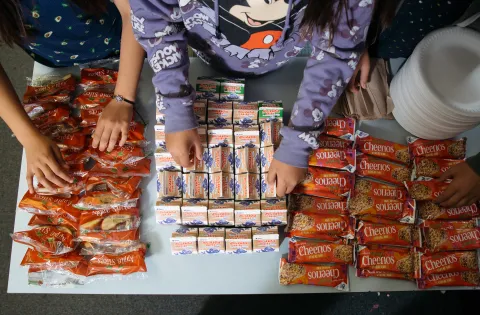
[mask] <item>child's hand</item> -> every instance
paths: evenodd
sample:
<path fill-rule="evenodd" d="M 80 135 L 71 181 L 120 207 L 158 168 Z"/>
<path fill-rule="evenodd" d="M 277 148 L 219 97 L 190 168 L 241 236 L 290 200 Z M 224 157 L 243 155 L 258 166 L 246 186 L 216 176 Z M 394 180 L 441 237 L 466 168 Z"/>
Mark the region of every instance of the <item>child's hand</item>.
<path fill-rule="evenodd" d="M 283 197 L 287 194 L 291 193 L 298 183 L 304 180 L 307 170 L 306 168 L 299 168 L 286 164 L 275 159 L 273 159 L 270 166 L 268 174 L 267 181 L 269 185 L 275 185 L 276 180 L 276 191 L 278 197 Z"/>
<path fill-rule="evenodd" d="M 98 121 L 93 138 L 92 147 L 97 148 L 98 147 L 100 151 L 112 151 L 117 143 L 117 141 L 119 146 L 123 146 L 127 140 L 129 124 L 131 122 L 133 114 L 133 105 L 123 102 L 119 102 L 114 99 L 105 107 Z"/>
<path fill-rule="evenodd" d="M 480 176 L 465 162 L 456 165 L 447 170 L 439 179 L 440 181 L 444 181 L 448 179 L 452 180 L 448 187 L 435 201 L 443 207 L 447 208 L 467 206 L 471 205 L 480 200 Z"/>
<path fill-rule="evenodd" d="M 166 143 L 167 149 L 172 155 L 174 159 L 180 166 L 185 167 L 192 167 L 195 156 L 198 160 L 202 159 L 203 150 L 199 136 L 196 128 L 188 130 L 166 134 Z"/>

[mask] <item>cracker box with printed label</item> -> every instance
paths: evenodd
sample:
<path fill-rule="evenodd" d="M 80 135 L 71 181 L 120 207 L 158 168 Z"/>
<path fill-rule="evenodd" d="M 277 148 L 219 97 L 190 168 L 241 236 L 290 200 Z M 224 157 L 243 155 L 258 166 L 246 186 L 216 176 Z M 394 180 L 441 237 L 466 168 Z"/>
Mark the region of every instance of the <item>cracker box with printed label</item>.
<path fill-rule="evenodd" d="M 258 118 L 260 123 L 267 121 L 275 120 L 278 121 L 283 121 L 283 105 L 282 101 L 277 101 L 274 100 L 270 101 L 260 101 L 258 102 L 259 108 L 259 113 Z"/>
<path fill-rule="evenodd" d="M 240 101 L 244 101 L 245 87 L 245 79 L 239 78 L 222 78 L 218 81 L 221 81 L 220 92 L 220 100 Z"/>
<path fill-rule="evenodd" d="M 172 233 L 170 240 L 171 248 L 172 255 L 185 255 L 198 254 L 197 244 L 198 228 L 189 228 L 181 227 Z"/>
<path fill-rule="evenodd" d="M 260 154 L 257 159 L 257 165 L 260 169 L 261 174 L 262 173 L 268 173 L 270 165 L 273 159 L 274 153 L 275 151 L 273 146 L 269 146 L 265 147 L 261 147 L 260 150 Z"/>
<path fill-rule="evenodd" d="M 249 228 L 226 228 L 225 232 L 225 236 L 226 254 L 239 254 L 252 253 L 252 230 Z"/>
<path fill-rule="evenodd" d="M 182 194 L 185 187 L 182 174 L 180 171 L 162 171 L 157 173 L 157 199 L 164 197 L 182 197 Z"/>
<path fill-rule="evenodd" d="M 154 126 L 155 134 L 155 141 L 156 147 L 159 147 L 166 148 L 165 139 L 165 126 L 163 125 L 156 125 Z"/>
<path fill-rule="evenodd" d="M 234 138 L 235 148 L 244 147 L 242 146 L 253 147 L 260 147 L 260 131 L 258 125 L 234 125 Z"/>
<path fill-rule="evenodd" d="M 258 123 L 258 103 L 254 102 L 233 102 L 233 109 L 234 110 L 233 117 L 233 123 L 239 125 L 249 125 Z"/>
<path fill-rule="evenodd" d="M 225 229 L 223 228 L 211 227 L 199 228 L 198 244 L 198 248 L 199 254 L 221 254 L 225 253 Z"/>
<path fill-rule="evenodd" d="M 233 105 L 231 101 L 217 101 L 209 100 L 207 108 L 207 123 L 215 125 L 231 125 L 233 121 Z"/>
<path fill-rule="evenodd" d="M 156 170 L 159 171 L 181 171 L 181 166 L 175 162 L 175 161 L 170 153 L 165 149 L 161 147 L 160 147 L 158 148 L 157 148 L 154 154 L 156 165 Z"/>
<path fill-rule="evenodd" d="M 206 123 L 207 107 L 207 101 L 205 100 L 195 100 L 193 106 L 194 113 L 197 119 L 197 120 L 200 124 L 204 124 Z"/>
<path fill-rule="evenodd" d="M 207 199 L 208 195 L 209 177 L 207 173 L 196 173 L 192 172 L 190 173 L 183 173 L 183 179 L 185 184 L 185 188 L 183 192 L 183 199 Z"/>
<path fill-rule="evenodd" d="M 199 135 L 201 144 L 203 145 L 201 146 L 205 148 L 208 147 L 208 142 L 207 129 L 207 125 L 202 125 L 202 124 L 198 126 L 197 131 Z"/>
<path fill-rule="evenodd" d="M 170 198 L 166 197 L 159 200 L 157 200 L 155 208 L 156 220 L 158 224 L 166 225 L 171 224 L 180 224 L 181 218 L 180 212 L 182 204 L 182 198 Z"/>
<path fill-rule="evenodd" d="M 156 109 L 156 124 L 160 125 L 164 125 L 165 123 L 165 114 L 161 113 L 158 108 L 157 106 Z"/>
<path fill-rule="evenodd" d="M 184 200 L 181 208 L 182 222 L 183 225 L 203 226 L 208 224 L 208 219 L 207 210 L 208 204 L 207 200 L 197 199 L 191 199 L 187 200 Z"/>
<path fill-rule="evenodd" d="M 241 227 L 245 227 L 260 226 L 261 224 L 261 213 L 260 209 L 256 209 L 258 210 L 235 210 L 235 226 Z"/>
<path fill-rule="evenodd" d="M 209 173 L 215 173 L 219 172 L 234 173 L 234 163 L 235 165 L 234 156 L 234 150 L 232 147 L 224 146 L 217 146 L 208 149 L 209 155 L 207 158 L 207 168 Z"/>
<path fill-rule="evenodd" d="M 243 147 L 235 149 L 235 174 L 250 173 L 259 173 L 259 167 L 257 161 L 261 160 L 259 156 L 260 152 L 259 148 L 255 147 L 248 147 Z"/>
<path fill-rule="evenodd" d="M 195 91 L 196 89 L 196 98 L 199 99 L 205 99 L 218 100 L 220 97 L 220 82 L 218 79 L 211 77 L 203 76 L 197 78 L 196 86 Z"/>
<path fill-rule="evenodd" d="M 268 174 L 269 173 L 262 173 L 260 179 L 260 181 L 257 186 L 261 193 L 261 199 L 266 199 L 275 198 L 277 197 L 276 188 L 276 183 L 273 185 L 268 184 L 267 180 Z"/>
<path fill-rule="evenodd" d="M 280 244 L 279 243 L 279 238 L 278 227 L 258 227 L 252 228 L 253 240 L 253 251 L 258 253 L 271 252 L 278 252 Z"/>
<path fill-rule="evenodd" d="M 270 146 L 278 147 L 280 143 L 281 139 L 281 136 L 280 131 L 283 126 L 283 122 L 281 121 L 267 121 L 269 122 L 264 122 L 260 123 L 260 135 L 261 147 L 265 147 Z"/>
<path fill-rule="evenodd" d="M 211 159 L 208 148 L 202 147 L 202 159 L 200 160 L 196 158 L 194 158 L 193 163 L 194 163 L 192 167 L 183 169 L 188 172 L 193 172 L 204 173 L 208 172 L 208 164 L 211 163 Z"/>
<path fill-rule="evenodd" d="M 261 225 L 287 225 L 287 205 L 285 199 L 268 199 L 266 200 L 261 200 Z"/>
<path fill-rule="evenodd" d="M 234 199 L 234 176 L 232 173 L 222 172 L 217 173 L 209 174 L 209 199 L 215 200 L 216 199 Z"/>
<path fill-rule="evenodd" d="M 260 174 L 248 173 L 242 174 L 235 174 L 235 184 L 234 191 L 236 200 L 256 200 L 260 199 Z"/>
<path fill-rule="evenodd" d="M 216 226 L 234 226 L 234 200 L 209 200 L 208 205 L 208 219 L 209 225 Z"/>
<path fill-rule="evenodd" d="M 233 131 L 233 127 L 227 125 L 225 126 L 212 126 L 207 130 L 208 146 L 210 148 L 219 146 L 224 147 L 233 147 L 234 142 Z"/>

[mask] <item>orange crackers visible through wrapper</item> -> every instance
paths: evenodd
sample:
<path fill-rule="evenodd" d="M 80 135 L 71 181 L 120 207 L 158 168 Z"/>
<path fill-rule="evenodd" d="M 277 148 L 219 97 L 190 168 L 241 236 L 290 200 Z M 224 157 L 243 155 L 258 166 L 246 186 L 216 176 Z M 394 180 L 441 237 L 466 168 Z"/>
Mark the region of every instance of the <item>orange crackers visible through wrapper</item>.
<path fill-rule="evenodd" d="M 415 200 L 409 198 L 405 200 L 400 199 L 400 200 L 377 198 L 362 194 L 357 194 L 348 200 L 348 209 L 351 215 L 372 215 L 392 220 L 397 220 L 403 223 L 415 224 L 415 219 L 416 210 Z"/>
<path fill-rule="evenodd" d="M 78 223 L 74 221 L 71 220 L 68 215 L 64 213 L 58 216 L 48 215 L 40 215 L 36 214 L 32 216 L 28 224 L 29 226 L 50 225 L 57 226 L 55 225 L 60 225 L 65 226 L 71 230 L 72 231 L 76 233 L 78 229 Z"/>
<path fill-rule="evenodd" d="M 308 171 L 305 180 L 296 186 L 293 193 L 312 195 L 314 196 L 335 199 L 343 199 L 348 197 L 354 186 L 354 175 L 348 172 L 334 171 L 329 170 L 317 167 L 308 167 Z"/>
<path fill-rule="evenodd" d="M 442 194 L 448 187 L 449 183 L 445 182 L 441 182 L 436 180 L 424 180 L 420 181 L 406 181 L 405 185 L 411 197 L 417 200 L 434 200 Z"/>
<path fill-rule="evenodd" d="M 357 175 L 364 177 L 369 177 L 385 181 L 399 186 L 403 186 L 403 182 L 411 180 L 411 170 L 409 167 L 393 163 L 388 161 L 375 158 L 362 154 L 357 154 Z"/>
<path fill-rule="evenodd" d="M 384 246 L 372 245 L 368 246 L 359 245 L 357 253 L 356 266 L 359 269 L 395 272 L 397 273 L 410 274 L 415 272 L 415 266 L 414 253 L 412 249 L 392 246 Z"/>
<path fill-rule="evenodd" d="M 79 218 L 80 214 L 79 210 L 72 206 L 77 203 L 79 199 L 76 195 L 68 198 L 65 198 L 57 196 L 51 196 L 41 195 L 34 193 L 27 192 L 24 196 L 20 202 L 18 206 L 21 209 L 33 214 L 46 215 L 61 216 L 65 215 L 69 219 L 75 222 L 77 222 Z"/>
<path fill-rule="evenodd" d="M 147 270 L 144 257 L 145 255 L 143 251 L 139 250 L 135 251 L 118 255 L 101 254 L 95 255 L 90 259 L 88 263 L 88 267 L 87 276 L 90 276 L 104 274 L 119 274 L 126 275 L 131 274 L 137 272 L 146 272 Z"/>
<path fill-rule="evenodd" d="M 352 141 L 354 140 L 355 128 L 355 119 L 346 117 L 342 118 L 334 118 L 330 117 L 325 120 L 325 129 L 323 133 L 327 135 L 347 140 Z"/>
<path fill-rule="evenodd" d="M 343 201 L 323 198 L 313 196 L 292 194 L 289 197 L 288 207 L 290 211 L 298 211 L 311 212 L 319 214 L 342 215 L 348 215 L 349 213 L 347 209 L 347 201 Z"/>
<path fill-rule="evenodd" d="M 466 152 L 466 138 L 462 138 L 458 140 L 427 140 L 414 137 L 407 137 L 407 140 L 411 155 L 415 157 L 429 157 L 433 158 L 454 159 L 464 159 Z"/>
<path fill-rule="evenodd" d="M 116 246 L 127 246 L 132 245 L 136 243 L 140 240 L 139 235 L 139 228 L 130 230 L 122 231 L 114 231 L 116 230 L 108 231 L 96 231 L 84 232 L 78 236 L 77 241 L 87 242 L 91 243 L 110 244 Z"/>
<path fill-rule="evenodd" d="M 380 183 L 363 178 L 357 178 L 355 184 L 354 195 L 359 194 L 363 194 L 372 197 L 377 197 L 387 199 L 405 200 L 407 196 L 407 192 L 405 188 L 400 187 L 392 185 Z"/>
<path fill-rule="evenodd" d="M 289 285 L 300 284 L 320 286 L 331 287 L 341 291 L 349 291 L 348 276 L 348 265 L 314 265 L 302 264 L 288 263 L 286 259 L 282 258 L 280 261 L 279 274 L 279 281 L 281 285 Z"/>
<path fill-rule="evenodd" d="M 473 250 L 480 249 L 480 227 L 465 229 L 438 229 L 425 227 L 427 228 L 423 228 L 423 239 L 425 242 L 425 247 L 433 252 L 444 251 Z"/>
<path fill-rule="evenodd" d="M 336 243 L 324 242 L 311 239 L 302 239 L 292 238 L 289 242 L 288 261 L 291 263 L 330 263 L 353 264 L 354 258 L 354 246 L 345 244 L 341 242 Z"/>
<path fill-rule="evenodd" d="M 471 205 L 457 208 L 443 208 L 438 205 L 432 201 L 418 201 L 417 203 L 418 215 L 420 219 L 429 220 L 455 220 L 468 219 L 475 218 L 480 216 L 480 210 L 476 204 Z"/>
<path fill-rule="evenodd" d="M 324 148 L 320 148 L 313 151 L 309 159 L 309 165 L 334 169 L 343 170 L 347 171 L 351 173 L 355 172 L 356 166 L 356 151 L 353 149 L 340 149 Z"/>
<path fill-rule="evenodd" d="M 357 230 L 357 240 L 360 245 L 391 245 L 408 247 L 413 245 L 418 246 L 421 244 L 419 242 L 420 236 L 419 229 L 411 225 L 399 223 L 389 223 L 380 220 L 381 223 L 368 222 L 363 220 L 359 222 Z"/>
<path fill-rule="evenodd" d="M 74 241 L 74 237 L 71 230 L 64 226 L 40 226 L 27 231 L 16 232 L 12 234 L 12 239 L 17 242 L 32 247 L 39 252 L 56 255 L 61 255 L 73 251 L 75 247 Z"/>
<path fill-rule="evenodd" d="M 354 239 L 354 231 L 355 219 L 349 216 L 335 215 L 323 215 L 307 212 L 290 212 L 287 228 L 286 227 L 287 236 L 292 237 L 301 237 L 316 238 L 322 240 L 334 241 L 341 238 Z"/>
<path fill-rule="evenodd" d="M 358 150 L 365 154 L 388 160 L 399 163 L 409 165 L 410 163 L 410 156 L 408 146 L 382 139 L 372 137 L 369 134 L 362 131 L 357 131 L 355 136 L 355 144 Z"/>
<path fill-rule="evenodd" d="M 464 162 L 464 160 L 447 159 L 431 158 L 419 157 L 415 157 L 414 162 L 415 177 L 424 177 L 437 178 L 439 177 L 450 168 L 453 166 Z"/>

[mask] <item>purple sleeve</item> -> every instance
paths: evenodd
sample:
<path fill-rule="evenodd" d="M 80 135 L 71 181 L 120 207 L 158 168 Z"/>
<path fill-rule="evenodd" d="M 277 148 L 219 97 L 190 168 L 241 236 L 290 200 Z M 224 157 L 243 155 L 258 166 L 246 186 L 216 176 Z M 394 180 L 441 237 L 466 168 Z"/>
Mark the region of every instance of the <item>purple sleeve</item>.
<path fill-rule="evenodd" d="M 193 100 L 195 96 L 194 90 L 188 81 L 189 62 L 185 29 L 179 10 L 178 0 L 131 0 L 131 21 L 136 39 L 143 47 L 147 54 L 148 61 L 154 73 L 152 81 L 155 88 L 156 98 L 156 105 L 161 112 L 165 114 L 165 128 L 167 133 L 181 131 L 196 128 L 198 124 L 193 111 Z"/>
<path fill-rule="evenodd" d="M 343 92 L 355 69 L 363 49 L 366 36 L 371 19 L 373 7 L 373 0 L 351 0 L 348 12 L 349 22 L 343 12 L 331 45 L 329 45 L 329 32 L 313 32 L 311 42 L 313 51 L 307 63 L 297 99 L 294 105 L 289 125 L 282 128 L 281 133 L 283 137 L 281 144 L 273 157 L 284 163 L 301 168 L 306 168 L 308 164 L 308 157 L 312 149 L 319 148 L 318 137 L 324 126 L 324 120 L 330 113 L 338 98 Z"/>

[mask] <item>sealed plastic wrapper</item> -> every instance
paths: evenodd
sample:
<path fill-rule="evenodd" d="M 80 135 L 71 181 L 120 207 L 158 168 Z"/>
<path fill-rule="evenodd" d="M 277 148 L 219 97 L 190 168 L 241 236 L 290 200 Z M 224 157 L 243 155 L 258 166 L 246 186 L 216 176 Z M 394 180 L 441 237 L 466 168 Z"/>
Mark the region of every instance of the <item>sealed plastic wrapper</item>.
<path fill-rule="evenodd" d="M 256 210 L 237 210 L 237 208 L 234 212 L 235 222 L 235 226 L 240 227 L 245 227 L 260 226 L 261 224 L 261 213 L 260 209 Z"/>
<path fill-rule="evenodd" d="M 299 239 L 294 237 L 289 240 L 288 261 L 291 263 L 305 263 L 309 264 L 314 263 L 330 263 L 349 264 L 353 264 L 354 258 L 354 249 L 353 245 L 347 245 L 340 242 L 333 243 L 329 242 L 320 241 L 312 239 Z"/>
<path fill-rule="evenodd" d="M 464 160 L 446 159 L 432 158 L 416 157 L 414 160 L 414 173 L 416 177 L 424 177 L 437 178 L 439 177 L 450 168 L 453 166 L 464 162 Z"/>
<path fill-rule="evenodd" d="M 73 232 L 68 228 L 64 226 L 38 226 L 38 227 L 25 231 L 16 232 L 12 234 L 12 239 L 17 242 L 31 247 L 40 252 L 55 255 L 61 255 L 73 251 L 75 247 Z"/>
<path fill-rule="evenodd" d="M 183 196 L 184 199 L 208 199 L 209 181 L 209 177 L 207 173 L 196 173 L 190 172 L 192 173 L 184 173 L 183 176 L 184 185 Z"/>
<path fill-rule="evenodd" d="M 330 117 L 325 120 L 325 128 L 323 133 L 326 135 L 332 136 L 343 139 L 351 141 L 355 140 L 355 119 L 346 117 L 340 118 L 336 118 Z"/>
<path fill-rule="evenodd" d="M 347 201 L 343 201 L 323 198 L 305 195 L 291 194 L 289 200 L 288 209 L 291 211 L 298 211 L 311 212 L 321 214 L 346 215 L 350 214 L 347 209 Z"/>
<path fill-rule="evenodd" d="M 332 137 L 322 134 L 318 137 L 318 140 L 319 148 L 326 148 L 343 149 L 352 148 L 354 142 L 352 141 L 339 138 Z"/>
<path fill-rule="evenodd" d="M 165 139 L 165 126 L 163 125 L 155 125 L 154 127 L 155 137 L 155 141 L 156 147 L 159 147 L 166 148 Z"/>
<path fill-rule="evenodd" d="M 399 186 L 403 186 L 403 182 L 411 180 L 411 175 L 412 171 L 409 167 L 397 164 L 376 158 L 371 157 L 367 155 L 361 154 L 357 154 L 357 175 L 364 177 L 369 177 L 377 179 L 391 183 Z"/>
<path fill-rule="evenodd" d="M 51 111 L 59 107 L 63 107 L 67 108 L 66 104 L 57 102 L 44 102 L 46 103 L 42 103 L 24 104 L 23 106 L 29 117 L 32 119 L 41 115 L 49 111 Z"/>
<path fill-rule="evenodd" d="M 239 254 L 252 253 L 252 230 L 249 228 L 225 228 L 225 236 L 226 254 Z"/>
<path fill-rule="evenodd" d="M 205 124 L 206 122 L 207 108 L 207 101 L 205 100 L 195 100 L 193 106 L 193 110 L 198 122 L 202 124 Z"/>
<path fill-rule="evenodd" d="M 63 255 L 51 255 L 34 250 L 35 249 L 28 248 L 24 256 L 20 265 L 23 266 L 29 266 L 37 268 L 47 267 L 50 269 L 57 269 L 65 267 L 75 267 L 84 260 L 84 257 L 78 254 L 76 250 Z"/>
<path fill-rule="evenodd" d="M 324 148 L 320 148 L 313 151 L 310 157 L 308 162 L 310 166 L 324 167 L 327 168 L 347 171 L 354 174 L 356 167 L 356 151 L 352 149 L 338 149 Z"/>
<path fill-rule="evenodd" d="M 157 200 L 155 208 L 156 220 L 157 224 L 177 224 L 181 223 L 181 217 L 180 215 L 182 203 L 182 198 L 170 198 L 166 197 L 159 200 Z"/>
<path fill-rule="evenodd" d="M 259 156 L 260 152 L 258 147 L 249 147 L 243 146 L 245 147 L 237 148 L 235 150 L 235 171 L 237 174 L 246 173 L 259 173 L 259 168 L 257 162 L 259 160 Z"/>
<path fill-rule="evenodd" d="M 139 241 L 135 241 L 124 243 L 111 243 L 109 241 L 98 243 L 100 242 L 91 243 L 93 242 L 81 242 L 80 255 L 86 256 L 90 256 L 100 254 L 112 254 L 116 255 L 130 252 L 134 251 L 141 250 L 145 252 L 147 251 L 147 244 L 143 243 Z"/>
<path fill-rule="evenodd" d="M 80 198 L 80 199 L 74 206 L 78 209 L 83 210 L 87 210 L 106 209 L 116 207 L 134 207 L 137 203 L 139 199 L 141 193 L 139 189 L 127 198 L 117 196 L 110 191 L 98 191 L 88 192 Z"/>
<path fill-rule="evenodd" d="M 356 276 L 360 278 L 367 278 L 372 277 L 389 279 L 414 281 L 414 273 L 400 273 L 388 271 L 378 270 L 372 270 L 356 269 Z"/>
<path fill-rule="evenodd" d="M 429 220 L 455 220 L 468 219 L 475 218 L 480 216 L 480 210 L 476 204 L 471 205 L 457 208 L 443 208 L 439 205 L 431 201 L 417 201 L 418 215 L 420 219 Z"/>
<path fill-rule="evenodd" d="M 384 246 L 372 245 L 368 246 L 359 245 L 357 252 L 356 267 L 360 269 L 388 271 L 400 273 L 413 273 L 415 270 L 415 266 L 414 253 L 412 249 L 392 246 Z"/>
<path fill-rule="evenodd" d="M 390 141 L 373 137 L 367 133 L 361 131 L 357 131 L 355 135 L 355 144 L 357 149 L 363 153 L 380 158 L 403 164 L 408 165 L 410 164 L 410 157 L 409 150 L 408 146 Z"/>
<path fill-rule="evenodd" d="M 182 224 L 185 225 L 202 226 L 208 224 L 208 218 L 206 202 L 205 201 L 205 205 L 201 204 L 189 205 L 185 205 L 186 203 L 185 201 L 183 206 L 182 204 L 181 210 Z"/>
<path fill-rule="evenodd" d="M 243 174 L 239 174 L 235 175 L 235 189 L 234 191 L 236 200 L 260 200 L 260 174 L 245 173 Z"/>
<path fill-rule="evenodd" d="M 140 239 L 139 234 L 139 229 L 137 228 L 135 229 L 127 230 L 121 231 L 123 230 L 118 231 L 114 230 L 108 231 L 81 231 L 81 234 L 77 237 L 76 241 L 104 244 L 109 244 L 113 246 L 120 246 L 118 247 L 130 246 L 138 243 Z"/>
<path fill-rule="evenodd" d="M 286 231 L 288 237 L 298 237 L 315 238 L 323 240 L 335 241 L 340 238 L 353 239 L 355 234 L 354 231 L 354 227 L 355 219 L 351 217 L 339 215 L 322 215 L 306 212 L 291 212 L 289 215 L 289 219 Z"/>
<path fill-rule="evenodd" d="M 138 188 L 141 182 L 142 177 L 138 176 L 124 177 L 100 177 L 92 176 L 88 178 L 87 182 L 86 191 L 105 191 L 110 190 L 115 196 L 128 199 L 133 195 Z"/>
<path fill-rule="evenodd" d="M 321 197 L 341 200 L 347 198 L 354 186 L 354 175 L 348 172 L 334 171 L 316 167 L 308 167 L 308 171 L 305 180 L 297 185 L 293 192 L 294 193 L 311 195 Z"/>
<path fill-rule="evenodd" d="M 366 195 L 370 197 L 377 197 L 385 199 L 389 199 L 404 200 L 407 196 L 407 192 L 405 188 L 377 182 L 368 179 L 362 178 L 357 178 L 355 183 L 354 190 L 354 194 L 361 194 Z"/>
<path fill-rule="evenodd" d="M 349 291 L 348 276 L 348 265 L 313 265 L 292 263 L 288 263 L 285 258 L 281 258 L 279 270 L 279 283 L 282 285 L 290 285 L 299 284 L 319 286 L 331 287 L 341 291 Z"/>
<path fill-rule="evenodd" d="M 244 146 L 251 147 L 260 147 L 260 131 L 258 125 L 234 125 L 234 140 L 235 148 L 239 148 Z"/>
<path fill-rule="evenodd" d="M 476 225 L 476 220 L 457 220 L 453 221 L 447 220 L 424 220 L 420 219 L 417 221 L 417 225 L 422 228 L 429 227 L 427 228 L 442 229 L 467 229 L 474 228 Z"/>
<path fill-rule="evenodd" d="M 220 88 L 220 99 L 225 100 L 242 101 L 244 100 L 245 86 L 245 79 L 241 78 L 222 78 Z"/>
<path fill-rule="evenodd" d="M 56 125 L 66 121 L 70 117 L 70 112 L 69 108 L 65 106 L 62 106 L 46 112 L 36 117 L 31 119 L 34 125 L 39 129 L 43 131 Z"/>
<path fill-rule="evenodd" d="M 115 208 L 87 211 L 82 211 L 80 218 L 79 225 L 81 233 L 92 231 L 124 231 L 136 229 L 140 226 L 140 213 L 138 208 L 133 208 L 117 207 Z"/>
<path fill-rule="evenodd" d="M 268 147 L 264 147 L 260 148 L 260 154 L 257 158 L 256 163 L 257 161 L 257 166 L 260 170 L 261 173 L 268 173 L 270 165 L 273 160 L 274 152 L 275 151 L 273 146 L 266 146 Z"/>
<path fill-rule="evenodd" d="M 448 287 L 455 286 L 476 287 L 480 285 L 480 273 L 477 271 L 470 271 L 466 272 L 452 272 L 440 274 L 434 274 L 423 277 L 417 281 L 417 285 L 419 289 L 427 289 L 433 287 Z"/>
<path fill-rule="evenodd" d="M 80 151 L 85 148 L 86 140 L 85 136 L 79 133 L 74 133 L 72 134 L 64 134 L 58 135 L 52 138 L 52 139 L 58 146 L 61 151 L 71 150 L 72 151 Z"/>
<path fill-rule="evenodd" d="M 59 187 L 55 184 L 51 184 L 53 189 L 45 188 L 42 184 L 38 183 L 34 189 L 36 193 L 43 195 L 59 195 L 63 196 L 74 195 L 78 195 L 85 191 L 86 186 L 85 179 L 81 177 L 72 175 L 72 183 L 69 183 L 63 187 Z"/>
<path fill-rule="evenodd" d="M 283 105 L 282 101 L 276 100 L 267 100 L 263 101 L 259 101 L 258 103 L 259 109 L 258 119 L 259 123 L 262 123 L 268 121 L 278 121 L 282 122 L 283 120 L 283 111 L 284 113 Z"/>
<path fill-rule="evenodd" d="M 253 247 L 253 251 L 258 253 L 273 252 L 279 252 L 279 240 L 278 227 L 254 227 L 252 229 Z"/>
<path fill-rule="evenodd" d="M 32 194 L 27 191 L 24 196 L 21 200 L 18 206 L 21 209 L 30 213 L 35 214 L 44 215 L 61 216 L 65 215 L 69 219 L 77 223 L 81 212 L 72 205 L 77 203 L 79 199 L 77 196 L 73 196 L 66 198 L 59 196 L 51 196 L 36 194 L 37 193 Z"/>
<path fill-rule="evenodd" d="M 72 221 L 66 213 L 57 216 L 49 215 L 40 215 L 36 214 L 31 217 L 28 224 L 30 226 L 35 226 L 50 225 L 55 226 L 60 225 L 64 226 L 68 228 L 75 234 L 77 233 L 78 229 L 78 222 Z"/>
<path fill-rule="evenodd" d="M 216 199 L 234 199 L 234 175 L 231 173 L 222 172 L 209 175 L 209 199 L 215 200 Z"/>
<path fill-rule="evenodd" d="M 81 109 L 80 112 L 80 117 L 81 121 L 80 122 L 80 126 L 85 127 L 89 127 L 96 126 L 97 123 L 99 118 L 105 107 L 98 106 L 93 108 Z"/>
<path fill-rule="evenodd" d="M 466 138 L 462 138 L 458 140 L 427 140 L 414 137 L 407 137 L 408 147 L 409 145 L 410 153 L 415 157 L 427 157 L 431 158 L 454 159 L 464 159 L 466 152 Z"/>
<path fill-rule="evenodd" d="M 197 93 L 196 94 L 197 99 L 207 99 L 218 100 L 220 97 L 220 81 L 212 77 L 202 76 L 197 78 L 195 89 Z"/>
<path fill-rule="evenodd" d="M 217 101 L 209 100 L 207 110 L 207 123 L 217 125 L 231 125 L 233 121 L 233 106 L 231 101 Z"/>
<path fill-rule="evenodd" d="M 360 215 L 371 215 L 392 220 L 397 220 L 403 223 L 415 224 L 416 215 L 416 207 L 415 200 L 409 198 L 405 200 L 384 199 L 361 194 L 357 194 L 348 200 L 348 209 L 351 215 L 357 216 Z"/>
<path fill-rule="evenodd" d="M 212 127 L 207 130 L 207 136 L 208 146 L 210 148 L 219 146 L 222 147 L 233 147 L 234 143 L 233 129 L 231 125 L 226 125 L 224 126 L 218 126 Z"/>
<path fill-rule="evenodd" d="M 86 91 L 75 98 L 73 102 L 72 107 L 84 110 L 93 108 L 98 107 L 103 108 L 108 105 L 113 98 L 113 93 L 111 93 L 100 91 Z"/>
<path fill-rule="evenodd" d="M 208 149 L 208 156 L 205 163 L 208 169 L 209 174 L 210 173 L 225 172 L 233 174 L 235 161 L 234 154 L 234 150 L 232 147 L 224 146 L 217 146 Z"/>
<path fill-rule="evenodd" d="M 437 274 L 453 272 L 465 272 L 470 271 L 479 272 L 479 267 L 478 262 L 479 258 L 476 251 L 454 251 L 452 252 L 424 253 L 420 252 L 417 253 L 421 269 L 421 275 L 425 276 L 433 274 Z"/>
<path fill-rule="evenodd" d="M 137 146 L 125 145 L 120 147 L 121 146 L 116 145 L 112 151 L 102 151 L 89 147 L 87 151 L 90 157 L 96 161 L 104 165 L 127 164 L 131 164 L 139 161 L 145 158 L 145 153 L 143 149 Z"/>
<path fill-rule="evenodd" d="M 132 121 L 129 126 L 126 144 L 129 145 L 140 146 L 142 147 L 146 145 L 146 141 L 145 139 L 144 132 L 145 126 L 141 123 Z"/>
<path fill-rule="evenodd" d="M 104 254 L 95 255 L 89 259 L 88 264 L 87 276 L 90 276 L 104 274 L 119 274 L 126 275 L 138 272 L 147 272 L 145 261 L 145 256 L 143 251 L 135 251 L 127 253 L 118 255 L 112 255 Z"/>
<path fill-rule="evenodd" d="M 234 226 L 234 200 L 209 200 L 208 205 L 208 224 L 212 226 Z"/>
<path fill-rule="evenodd" d="M 23 103 L 26 104 L 32 103 L 40 101 L 56 101 L 54 96 L 63 95 L 68 97 L 75 89 L 76 81 L 74 77 L 70 73 L 61 79 L 49 84 L 40 86 L 27 86 L 26 92 L 23 97 Z"/>
<path fill-rule="evenodd" d="M 137 162 L 129 164 L 116 164 L 112 166 L 103 166 L 99 163 L 95 164 L 91 170 L 90 169 L 89 175 L 94 176 L 103 176 L 122 177 L 126 177 L 137 176 L 146 177 L 150 175 L 150 169 L 151 159 L 144 159 Z"/>
<path fill-rule="evenodd" d="M 221 254 L 225 253 L 225 232 L 224 228 L 208 227 L 206 228 L 199 228 L 199 234 L 197 240 L 198 246 L 198 250 L 199 254 Z"/>
<path fill-rule="evenodd" d="M 178 171 L 162 171 L 157 174 L 157 199 L 164 197 L 182 197 L 183 191 L 185 186 L 182 173 Z"/>
<path fill-rule="evenodd" d="M 441 182 L 436 180 L 421 180 L 417 181 L 406 181 L 405 185 L 411 197 L 417 200 L 434 200 L 442 194 L 448 187 L 449 183 L 445 182 Z"/>
<path fill-rule="evenodd" d="M 241 125 L 258 124 L 258 104 L 255 102 L 233 102 L 233 123 Z"/>
<path fill-rule="evenodd" d="M 418 246 L 420 237 L 419 229 L 411 225 L 399 223 L 387 223 L 385 222 L 379 223 L 360 221 L 357 228 L 357 240 L 360 245 L 371 245 L 375 244 L 380 245 L 389 245 L 409 247 L 413 245 Z"/>
<path fill-rule="evenodd" d="M 428 227 L 422 229 L 425 247 L 433 252 L 444 251 L 473 250 L 480 249 L 480 227 L 465 229 L 445 229 L 427 228 Z"/>
<path fill-rule="evenodd" d="M 117 81 L 118 75 L 118 71 L 110 69 L 104 68 L 85 68 L 81 70 L 81 75 L 80 86 L 87 89 L 89 88 L 93 88 L 104 85 L 115 85 Z"/>
<path fill-rule="evenodd" d="M 61 288 L 69 286 L 80 285 L 84 285 L 86 282 L 87 268 L 87 262 L 80 262 L 77 266 L 71 267 L 67 266 L 60 268 L 52 269 L 48 267 L 39 267 L 29 266 L 28 273 L 28 285 L 37 285 L 43 287 L 57 287 Z"/>
<path fill-rule="evenodd" d="M 262 122 L 260 125 L 260 135 L 261 147 L 265 147 L 270 146 L 278 147 L 280 143 L 281 139 L 280 129 L 284 126 L 283 125 L 282 121 L 270 121 L 266 122 Z"/>

